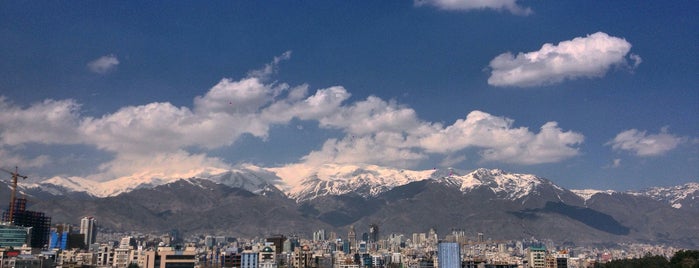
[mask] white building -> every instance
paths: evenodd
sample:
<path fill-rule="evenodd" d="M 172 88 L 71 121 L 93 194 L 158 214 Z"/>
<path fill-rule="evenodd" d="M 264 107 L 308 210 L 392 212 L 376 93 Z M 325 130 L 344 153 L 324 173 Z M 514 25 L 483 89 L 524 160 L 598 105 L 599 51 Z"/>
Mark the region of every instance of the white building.
<path fill-rule="evenodd" d="M 96 241 L 96 225 L 97 223 L 95 218 L 91 216 L 86 216 L 81 219 L 80 230 L 80 234 L 84 234 L 84 241 L 85 245 L 90 245 L 95 243 Z"/>

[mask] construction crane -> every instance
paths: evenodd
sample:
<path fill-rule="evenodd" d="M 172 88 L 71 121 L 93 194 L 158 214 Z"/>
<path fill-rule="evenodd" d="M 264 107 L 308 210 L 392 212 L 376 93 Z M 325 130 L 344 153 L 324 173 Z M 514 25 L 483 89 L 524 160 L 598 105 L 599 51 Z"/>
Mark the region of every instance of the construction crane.
<path fill-rule="evenodd" d="M 12 183 L 11 196 L 8 221 L 12 224 L 14 223 L 13 220 L 15 207 L 16 205 L 16 196 L 17 184 L 18 178 L 27 179 L 28 177 L 20 174 L 18 173 L 18 169 L 15 165 L 15 171 L 13 172 L 9 170 L 0 167 L 0 171 L 1 170 L 8 173 L 12 175 Z"/>

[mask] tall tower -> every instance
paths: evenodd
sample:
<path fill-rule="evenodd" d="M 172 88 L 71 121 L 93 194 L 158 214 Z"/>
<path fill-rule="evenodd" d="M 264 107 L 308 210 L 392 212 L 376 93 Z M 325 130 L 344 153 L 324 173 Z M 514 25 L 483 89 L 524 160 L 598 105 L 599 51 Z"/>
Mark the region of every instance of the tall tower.
<path fill-rule="evenodd" d="M 352 252 L 351 249 L 355 247 L 356 239 L 356 235 L 355 230 L 353 224 L 351 227 L 350 225 L 350 230 L 349 230 L 347 239 L 349 243 L 350 251 L 351 252 Z"/>
<path fill-rule="evenodd" d="M 80 234 L 84 234 L 84 242 L 87 247 L 92 244 L 96 242 L 96 233 L 97 235 L 96 226 L 96 220 L 94 217 L 90 216 L 86 216 L 81 219 L 80 230 Z"/>
<path fill-rule="evenodd" d="M 378 242 L 379 238 L 379 228 L 377 224 L 371 224 L 369 227 L 369 242 Z"/>

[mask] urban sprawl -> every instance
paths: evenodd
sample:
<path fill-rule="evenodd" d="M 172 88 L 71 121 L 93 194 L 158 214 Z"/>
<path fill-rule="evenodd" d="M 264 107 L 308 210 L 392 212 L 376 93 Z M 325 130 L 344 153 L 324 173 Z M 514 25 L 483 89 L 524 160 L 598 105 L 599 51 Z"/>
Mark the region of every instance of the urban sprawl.
<path fill-rule="evenodd" d="M 40 212 L 25 210 L 26 199 L 17 198 L 12 209 L 3 213 L 3 222 L 0 226 L 0 268 L 82 268 L 86 267 L 141 268 L 179 268 L 234 267 L 239 268 L 304 267 L 350 268 L 369 267 L 404 267 L 408 268 L 437 267 L 590 267 L 617 259 L 638 258 L 649 254 L 669 257 L 679 250 L 673 247 L 642 244 L 623 244 L 608 248 L 577 247 L 558 245 L 554 241 L 534 238 L 504 241 L 490 239 L 486 233 L 470 234 L 460 228 L 439 233 L 433 229 L 411 234 L 383 234 L 379 232 L 380 226 L 374 224 L 362 229 L 349 228 L 346 233 L 327 232 L 321 229 L 307 235 L 295 234 L 271 234 L 265 237 L 245 238 L 222 235 L 196 235 L 183 238 L 176 231 L 160 234 L 118 233 L 99 231 L 97 219 L 93 217 L 85 217 L 80 220 L 80 227 L 67 224 L 50 225 L 51 218 Z"/>

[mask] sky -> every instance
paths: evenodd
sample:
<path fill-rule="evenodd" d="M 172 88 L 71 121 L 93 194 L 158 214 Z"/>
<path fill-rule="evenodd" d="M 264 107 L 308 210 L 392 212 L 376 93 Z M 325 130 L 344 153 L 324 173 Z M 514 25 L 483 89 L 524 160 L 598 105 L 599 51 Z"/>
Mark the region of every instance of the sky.
<path fill-rule="evenodd" d="M 568 189 L 602 189 L 625 190 L 699 182 L 699 1 L 624 1 L 409 0 L 393 1 L 0 1 L 0 166 L 8 170 L 16 166 L 35 181 L 58 176 L 104 181 L 127 177 L 183 177 L 246 165 L 293 170 L 312 170 L 326 164 L 371 165 L 413 170 L 497 168 L 510 172 L 536 174 Z"/>

